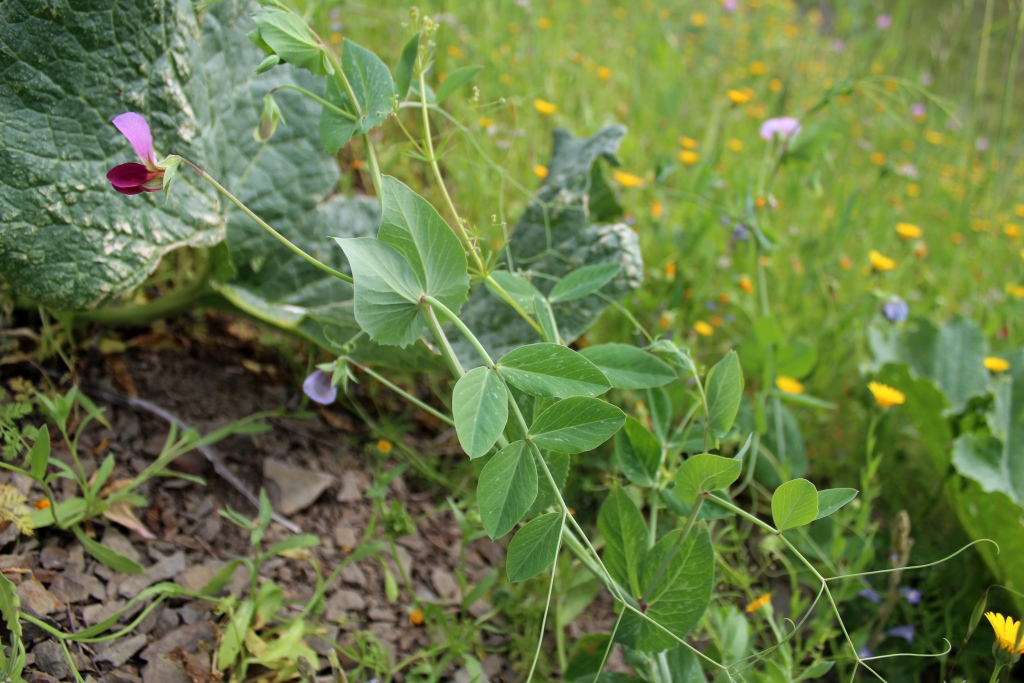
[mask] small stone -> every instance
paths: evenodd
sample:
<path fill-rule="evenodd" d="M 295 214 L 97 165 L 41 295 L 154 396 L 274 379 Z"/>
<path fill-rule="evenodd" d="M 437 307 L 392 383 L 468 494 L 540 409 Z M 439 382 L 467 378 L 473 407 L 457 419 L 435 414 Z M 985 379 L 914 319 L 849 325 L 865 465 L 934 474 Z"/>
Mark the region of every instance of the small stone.
<path fill-rule="evenodd" d="M 156 627 L 151 635 L 159 639 L 163 637 L 180 625 L 180 618 L 177 610 L 165 609 L 160 614 Z"/>
<path fill-rule="evenodd" d="M 152 633 L 157 626 L 160 616 L 166 609 L 164 605 L 161 605 L 156 608 L 145 615 L 136 627 L 136 632 L 147 635 Z"/>
<path fill-rule="evenodd" d="M 211 613 L 209 607 L 212 603 L 201 601 L 194 601 L 185 605 L 180 608 L 179 613 L 181 621 L 188 625 L 197 624 L 210 618 Z"/>
<path fill-rule="evenodd" d="M 412 577 L 413 560 L 409 552 L 403 546 L 396 546 L 396 554 L 406 577 Z"/>
<path fill-rule="evenodd" d="M 127 538 L 119 532 L 112 525 L 106 527 L 101 544 L 137 563 L 141 563 L 142 559 L 141 554 Z"/>
<path fill-rule="evenodd" d="M 480 599 L 470 606 L 468 610 L 473 617 L 478 619 L 482 617 L 493 609 L 493 606 L 488 602 L 482 599 Z"/>
<path fill-rule="evenodd" d="M 68 550 L 55 546 L 47 546 L 42 549 L 39 556 L 39 561 L 41 566 L 47 569 L 58 570 L 64 569 L 67 563 L 69 556 Z"/>
<path fill-rule="evenodd" d="M 490 654 L 482 661 L 482 668 L 487 678 L 494 679 L 498 677 L 504 666 L 504 658 L 497 654 Z"/>
<path fill-rule="evenodd" d="M 306 637 L 306 641 L 310 648 L 320 655 L 327 656 L 332 652 L 336 651 L 335 645 L 338 641 L 338 632 L 339 630 L 337 626 L 332 626 L 326 629 L 319 629 L 325 632 L 312 635 Z"/>
<path fill-rule="evenodd" d="M 366 589 L 368 580 L 364 571 L 357 565 L 353 563 L 343 568 L 340 573 L 340 577 L 345 583 L 357 586 Z"/>
<path fill-rule="evenodd" d="M 373 608 L 368 611 L 368 617 L 375 622 L 394 622 L 398 620 L 393 610 L 384 608 Z"/>
<path fill-rule="evenodd" d="M 23 569 L 27 568 L 28 557 L 21 555 L 0 555 L 0 569 Z"/>
<path fill-rule="evenodd" d="M 355 502 L 362 499 L 364 491 L 368 488 L 369 484 L 368 478 L 364 472 L 357 470 L 348 470 L 342 477 L 340 490 L 337 498 L 338 502 Z"/>
<path fill-rule="evenodd" d="M 343 589 L 338 591 L 325 603 L 325 616 L 328 621 L 334 622 L 347 613 L 352 612 L 359 612 L 366 608 L 366 603 L 362 595 L 357 592 Z"/>
<path fill-rule="evenodd" d="M 180 647 L 187 653 L 195 652 L 201 642 L 213 642 L 214 638 L 213 627 L 208 623 L 203 623 L 183 626 L 172 631 L 159 640 L 152 643 L 143 650 L 139 657 L 146 661 L 151 661 Z M 149 681 L 144 675 L 144 680 Z"/>
<path fill-rule="evenodd" d="M 211 560 L 205 564 L 192 566 L 181 573 L 174 577 L 174 582 L 179 585 L 193 592 L 200 592 L 227 563 L 215 560 Z"/>
<path fill-rule="evenodd" d="M 41 617 L 64 609 L 66 605 L 44 587 L 40 582 L 34 579 L 30 579 L 22 582 L 17 589 L 17 593 L 21 601 L 22 608 L 34 616 Z"/>
<path fill-rule="evenodd" d="M 192 683 L 192 680 L 187 673 L 183 665 L 180 661 L 168 659 L 162 656 L 156 658 L 144 667 L 142 671 L 143 680 L 147 683 Z"/>
<path fill-rule="evenodd" d="M 105 647 L 97 648 L 97 660 L 111 663 L 115 667 L 120 667 L 146 645 L 148 639 L 145 634 L 139 634 L 127 637 L 115 639 L 104 644 Z"/>
<path fill-rule="evenodd" d="M 457 670 L 454 675 L 453 679 L 454 683 L 474 683 L 473 678 L 466 668 L 463 667 Z"/>
<path fill-rule="evenodd" d="M 132 598 L 146 588 L 156 583 L 174 578 L 186 569 L 186 561 L 184 552 L 180 551 L 158 562 L 147 569 L 144 574 L 129 576 L 122 581 L 119 588 L 120 595 L 127 598 Z"/>
<path fill-rule="evenodd" d="M 27 683 L 57 683 L 58 679 L 42 671 L 36 671 L 29 673 L 26 679 Z M 0 537 L 0 541 L 4 541 L 2 537 Z"/>
<path fill-rule="evenodd" d="M 69 677 L 71 673 L 66 660 L 63 649 L 55 640 L 48 640 L 38 643 L 31 652 L 35 655 L 35 666 L 43 672 L 52 676 L 57 679 L 63 679 Z"/>
<path fill-rule="evenodd" d="M 334 537 L 338 548 L 349 549 L 355 548 L 358 543 L 355 530 L 353 528 L 345 526 L 340 526 L 335 528 Z"/>
<path fill-rule="evenodd" d="M 124 609 L 126 603 L 124 600 L 114 599 L 103 603 L 90 605 L 84 608 L 82 613 L 83 619 L 87 626 L 92 626 L 105 620 L 113 616 Z"/>
<path fill-rule="evenodd" d="M 95 594 L 105 592 L 100 582 L 93 575 L 66 572 L 55 577 L 50 586 L 50 590 L 57 598 L 66 603 L 78 603 L 86 601 Z"/>
<path fill-rule="evenodd" d="M 336 478 L 331 474 L 303 469 L 272 458 L 266 458 L 263 464 L 263 475 L 265 483 L 272 494 L 275 509 L 281 514 L 287 516 L 303 510 L 314 502 L 329 487 L 335 483 Z"/>
<path fill-rule="evenodd" d="M 431 580 L 439 595 L 447 599 L 455 598 L 459 594 L 460 590 L 459 584 L 452 573 L 445 569 L 441 568 L 435 568 L 431 573 Z"/>

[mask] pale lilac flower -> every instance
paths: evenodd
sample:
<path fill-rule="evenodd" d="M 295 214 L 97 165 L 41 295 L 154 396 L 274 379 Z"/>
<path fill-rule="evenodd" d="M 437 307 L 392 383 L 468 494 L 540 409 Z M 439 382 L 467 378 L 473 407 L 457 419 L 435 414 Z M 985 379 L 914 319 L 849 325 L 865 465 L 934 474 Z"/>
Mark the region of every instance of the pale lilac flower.
<path fill-rule="evenodd" d="M 116 191 L 129 196 L 143 192 L 156 192 L 162 190 L 164 170 L 157 167 L 149 125 L 144 117 L 134 112 L 126 112 L 114 118 L 112 123 L 129 141 L 142 163 L 129 162 L 116 166 L 108 171 L 106 176 Z"/>
<path fill-rule="evenodd" d="M 901 297 L 895 296 L 882 305 L 882 311 L 885 318 L 891 322 L 896 323 L 902 322 L 906 320 L 909 313 L 909 309 L 907 304 Z"/>
<path fill-rule="evenodd" d="M 933 81 L 933 77 L 931 73 L 927 71 L 922 72 L 919 78 L 919 81 L 922 85 L 927 86 L 931 85 Z"/>
<path fill-rule="evenodd" d="M 791 117 L 778 117 L 769 119 L 763 122 L 760 128 L 759 133 L 760 137 L 767 141 L 775 137 L 779 137 L 785 140 L 789 140 L 795 137 L 803 129 L 798 119 Z"/>
<path fill-rule="evenodd" d="M 883 13 L 877 17 L 876 22 L 877 27 L 882 30 L 886 30 L 890 28 L 892 24 L 892 19 L 889 14 Z"/>
<path fill-rule="evenodd" d="M 914 640 L 915 627 L 912 625 L 907 625 L 903 626 L 899 626 L 888 629 L 886 633 L 891 636 L 902 638 L 912 644 Z"/>
<path fill-rule="evenodd" d="M 903 162 L 895 170 L 896 174 L 903 177 L 917 180 L 920 176 L 919 172 L 915 165 L 909 162 Z"/>
<path fill-rule="evenodd" d="M 750 232 L 745 226 L 741 224 L 737 224 L 731 233 L 732 240 L 741 241 L 745 241 L 749 239 Z"/>
<path fill-rule="evenodd" d="M 990 140 L 986 137 L 978 137 L 975 142 L 975 149 L 980 152 L 988 150 L 990 146 Z"/>
<path fill-rule="evenodd" d="M 305 394 L 314 402 L 324 405 L 330 405 L 336 400 L 338 388 L 332 385 L 332 378 L 330 374 L 318 369 L 309 375 L 304 381 L 302 387 Z"/>
<path fill-rule="evenodd" d="M 913 119 L 919 121 L 924 119 L 926 114 L 926 107 L 924 103 L 918 102 L 912 105 L 910 109 L 910 113 Z"/>
<path fill-rule="evenodd" d="M 722 0 L 722 4 L 723 8 L 726 12 L 732 13 L 737 9 L 738 5 L 737 0 Z"/>
<path fill-rule="evenodd" d="M 869 659 L 874 656 L 868 647 L 869 646 L 864 646 L 859 650 L 858 650 L 857 654 L 860 659 Z"/>
<path fill-rule="evenodd" d="M 900 587 L 899 592 L 907 601 L 910 605 L 916 605 L 920 602 L 922 595 L 921 591 L 913 588 L 905 587 Z"/>
<path fill-rule="evenodd" d="M 833 51 L 837 53 L 843 53 L 845 50 L 845 43 L 840 39 L 836 39 L 832 41 L 831 47 Z"/>
<path fill-rule="evenodd" d="M 871 602 L 876 604 L 880 604 L 882 602 L 881 598 L 871 587 L 866 587 L 857 592 L 857 596 L 863 597 L 867 599 Z"/>

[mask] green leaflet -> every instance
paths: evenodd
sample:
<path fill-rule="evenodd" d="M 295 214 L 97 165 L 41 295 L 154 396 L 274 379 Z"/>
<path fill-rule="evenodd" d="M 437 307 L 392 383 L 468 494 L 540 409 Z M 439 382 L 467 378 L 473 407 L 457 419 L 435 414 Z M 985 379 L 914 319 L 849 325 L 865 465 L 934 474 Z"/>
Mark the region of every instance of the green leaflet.
<path fill-rule="evenodd" d="M 350 115 L 345 116 L 330 108 L 323 107 L 319 127 L 322 144 L 327 153 L 336 154 L 353 136 L 363 134 L 383 123 L 393 110 L 396 93 L 395 85 L 388 68 L 377 55 L 346 38 L 342 50 L 342 69 L 352 89 L 359 112 L 347 92 L 343 91 L 337 79 L 333 77 L 327 79 L 326 101 Z"/>
<path fill-rule="evenodd" d="M 683 501 L 689 504 L 694 504 L 701 493 L 714 491 L 726 488 L 734 482 L 740 476 L 742 469 L 741 461 L 705 453 L 692 456 L 682 463 L 676 474 L 674 493 Z"/>
<path fill-rule="evenodd" d="M 621 431 L 616 434 L 614 454 L 616 463 L 621 472 L 632 482 L 638 485 L 649 487 L 655 484 L 662 457 L 662 446 L 657 437 L 632 416 L 628 416 Z"/>
<path fill-rule="evenodd" d="M 540 448 L 562 453 L 579 453 L 595 449 L 616 433 L 625 421 L 625 415 L 619 408 L 598 399 L 585 397 L 574 397 L 561 400 L 550 406 L 537 417 L 530 428 L 529 436 Z"/>
<path fill-rule="evenodd" d="M 771 504 L 773 520 L 777 529 L 781 531 L 802 526 L 816 519 L 819 511 L 819 503 L 818 494 L 813 484 L 805 479 L 794 479 L 778 487 L 772 497 Z"/>
<path fill-rule="evenodd" d="M 562 529 L 562 513 L 553 512 L 538 517 L 527 524 L 518 531 L 509 546 L 506 564 L 506 570 L 510 581 L 514 583 L 523 581 L 538 575 L 553 563 L 556 557 Z"/>
<path fill-rule="evenodd" d="M 676 379 L 676 374 L 668 364 L 646 351 L 627 344 L 609 343 L 582 348 L 580 354 L 596 365 L 605 375 L 614 387 L 624 389 L 645 389 L 663 386 Z"/>
<path fill-rule="evenodd" d="M 498 452 L 485 466 L 479 476 L 477 491 L 481 517 L 485 530 L 491 538 L 497 539 L 511 531 L 533 504 L 538 492 L 538 474 L 531 450 L 525 441 L 516 441 Z"/>
<path fill-rule="evenodd" d="M 627 588 L 638 599 L 641 595 L 640 584 L 640 567 L 644 566 L 647 553 L 647 527 L 641 514 L 633 502 L 621 487 L 614 486 L 602 505 L 598 517 L 598 528 L 605 542 L 603 560 L 612 578 L 620 585 Z"/>
<path fill-rule="evenodd" d="M 610 387 L 608 380 L 596 366 L 580 354 L 562 345 L 551 343 L 540 343 L 520 347 L 499 358 L 497 365 L 498 372 L 510 383 L 525 393 L 536 396 L 567 398 L 573 396 L 595 396 L 606 392 Z"/>
<path fill-rule="evenodd" d="M 608 263 L 580 267 L 570 272 L 553 286 L 548 296 L 549 301 L 554 304 L 583 298 L 598 291 L 615 277 L 621 269 L 621 264 L 615 263 Z"/>
<path fill-rule="evenodd" d="M 709 413 L 708 426 L 711 433 L 716 439 L 722 439 L 730 430 L 738 412 L 744 384 L 743 376 L 738 357 L 735 351 L 731 351 L 709 371 L 706 380 L 706 393 Z"/>
<path fill-rule="evenodd" d="M 825 489 L 818 492 L 818 502 L 819 510 L 814 520 L 816 520 L 824 518 L 832 514 L 853 500 L 858 494 L 857 490 L 846 488 L 838 488 L 836 489 Z"/>
<path fill-rule="evenodd" d="M 459 379 L 453 391 L 453 415 L 457 432 L 461 445 L 471 459 L 487 454 L 501 435 L 508 418 L 508 394 L 504 384 L 496 372 L 489 368 L 479 367 L 472 370 Z M 536 486 L 534 481 L 534 497 L 536 493 Z"/>

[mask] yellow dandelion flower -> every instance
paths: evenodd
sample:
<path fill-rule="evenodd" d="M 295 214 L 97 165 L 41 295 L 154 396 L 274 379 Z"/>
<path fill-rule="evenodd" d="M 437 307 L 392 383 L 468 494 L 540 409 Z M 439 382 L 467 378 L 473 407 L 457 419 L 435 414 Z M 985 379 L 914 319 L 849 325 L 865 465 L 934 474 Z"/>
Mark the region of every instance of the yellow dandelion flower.
<path fill-rule="evenodd" d="M 1024 643 L 1019 648 L 1017 644 L 1018 633 L 1020 622 L 1015 622 L 1011 617 L 1005 617 L 1000 614 L 986 611 L 985 615 L 992 627 L 999 645 L 1003 649 L 1011 653 L 1016 649 L 1016 654 L 1024 654 Z"/>
<path fill-rule="evenodd" d="M 696 152 L 685 149 L 679 152 L 678 157 L 685 165 L 695 165 L 700 159 L 700 155 Z"/>
<path fill-rule="evenodd" d="M 868 383 L 868 387 L 872 394 L 876 402 L 881 408 L 886 409 L 894 405 L 902 405 L 905 401 L 905 395 L 896 389 L 876 381 L 872 381 Z"/>
<path fill-rule="evenodd" d="M 986 357 L 983 362 L 986 369 L 994 373 L 999 373 L 1007 371 L 1010 367 L 1010 363 L 1003 358 L 995 357 Z"/>
<path fill-rule="evenodd" d="M 754 288 L 751 279 L 747 276 L 742 276 L 738 281 L 738 285 L 744 292 L 748 293 L 752 293 Z"/>
<path fill-rule="evenodd" d="M 951 240 L 953 244 L 957 245 L 962 244 L 964 238 L 962 233 L 957 232 L 951 235 Z"/>
<path fill-rule="evenodd" d="M 841 257 L 839 264 L 842 270 L 850 270 L 852 267 L 852 262 L 849 257 L 845 255 Z"/>
<path fill-rule="evenodd" d="M 734 152 L 739 152 L 743 150 L 744 145 L 742 141 L 738 139 L 730 139 L 727 144 L 729 149 Z"/>
<path fill-rule="evenodd" d="M 663 214 L 663 206 L 660 201 L 655 199 L 651 201 L 650 208 L 652 217 L 656 219 L 660 219 Z"/>
<path fill-rule="evenodd" d="M 604 81 L 610 80 L 612 73 L 610 68 L 606 66 L 601 66 L 596 71 L 598 78 Z"/>
<path fill-rule="evenodd" d="M 777 78 L 772 78 L 769 82 L 769 90 L 773 93 L 777 94 L 781 92 L 783 88 L 783 84 L 782 80 L 776 77 Z"/>
<path fill-rule="evenodd" d="M 378 440 L 377 449 L 382 453 L 388 453 L 393 450 L 393 446 L 391 442 L 385 439 Z"/>
<path fill-rule="evenodd" d="M 488 128 L 494 124 L 494 120 L 489 117 L 483 116 L 478 119 L 478 125 L 482 128 Z"/>
<path fill-rule="evenodd" d="M 454 45 L 449 45 L 446 49 L 447 54 L 454 59 L 461 59 L 464 55 L 463 50 L 458 47 Z"/>
<path fill-rule="evenodd" d="M 766 593 L 752 600 L 746 607 L 746 613 L 753 613 L 767 606 L 770 606 L 771 597 L 771 593 Z"/>
<path fill-rule="evenodd" d="M 553 24 L 552 20 L 546 17 L 542 17 L 538 19 L 537 24 L 540 29 L 545 30 L 551 28 Z"/>
<path fill-rule="evenodd" d="M 914 183 L 909 183 L 905 190 L 907 196 L 912 197 L 918 197 L 920 193 L 920 188 L 918 184 Z"/>
<path fill-rule="evenodd" d="M 667 279 L 671 280 L 675 278 L 677 270 L 677 265 L 676 261 L 671 261 L 664 267 L 664 272 Z"/>
<path fill-rule="evenodd" d="M 691 25 L 699 28 L 705 26 L 707 22 L 707 17 L 704 13 L 700 12 L 696 12 L 690 15 L 690 21 Z"/>
<path fill-rule="evenodd" d="M 881 152 L 875 152 L 870 155 L 870 161 L 873 165 L 880 166 L 885 164 L 887 159 L 886 155 Z"/>
<path fill-rule="evenodd" d="M 784 393 L 798 395 L 804 393 L 804 385 L 799 381 L 794 378 L 780 375 L 776 377 L 775 382 L 776 387 Z"/>
<path fill-rule="evenodd" d="M 424 614 L 422 610 L 418 609 L 414 609 L 409 615 L 409 621 L 410 625 L 415 626 L 419 626 L 423 624 L 424 620 Z"/>
<path fill-rule="evenodd" d="M 924 134 L 925 139 L 932 145 L 942 145 L 945 141 L 945 136 L 940 132 L 933 130 L 927 130 Z"/>
<path fill-rule="evenodd" d="M 900 222 L 896 224 L 896 231 L 901 238 L 905 239 L 913 239 L 921 237 L 923 233 L 920 227 L 914 224 Z"/>
<path fill-rule="evenodd" d="M 617 182 L 622 186 L 628 188 L 640 187 L 643 183 L 643 179 L 636 175 L 622 171 L 614 171 L 612 175 Z"/>
<path fill-rule="evenodd" d="M 1004 225 L 1003 231 L 1006 236 L 1012 239 L 1016 239 L 1020 237 L 1021 233 L 1020 227 L 1017 225 L 1012 223 L 1008 223 Z"/>
<path fill-rule="evenodd" d="M 765 74 L 767 70 L 765 63 L 761 61 L 754 61 L 750 63 L 748 69 L 750 74 L 754 76 L 759 76 Z"/>
<path fill-rule="evenodd" d="M 890 258 L 885 256 L 876 250 L 871 250 L 869 253 L 869 260 L 872 268 L 876 271 L 881 272 L 894 270 L 896 267 L 896 261 Z"/>
<path fill-rule="evenodd" d="M 548 175 L 548 168 L 545 166 L 537 164 L 539 165 L 534 165 L 533 170 L 534 174 L 541 180 L 545 179 Z"/>
<path fill-rule="evenodd" d="M 1018 285 L 1008 284 L 1006 287 L 1006 292 L 1019 299 L 1024 297 L 1024 286 Z"/>
<path fill-rule="evenodd" d="M 694 324 L 693 328 L 699 335 L 704 336 L 709 336 L 713 334 L 714 328 L 708 323 L 704 321 L 700 320 Z"/>
<path fill-rule="evenodd" d="M 555 114 L 558 109 L 557 105 L 542 99 L 535 99 L 533 103 L 535 110 L 542 115 L 547 116 Z"/>
<path fill-rule="evenodd" d="M 678 139 L 680 146 L 687 150 L 696 150 L 698 147 L 698 142 L 691 138 L 684 136 L 680 136 Z"/>
<path fill-rule="evenodd" d="M 752 99 L 753 96 L 744 91 L 732 89 L 727 92 L 728 99 L 735 105 L 741 105 L 747 103 Z"/>

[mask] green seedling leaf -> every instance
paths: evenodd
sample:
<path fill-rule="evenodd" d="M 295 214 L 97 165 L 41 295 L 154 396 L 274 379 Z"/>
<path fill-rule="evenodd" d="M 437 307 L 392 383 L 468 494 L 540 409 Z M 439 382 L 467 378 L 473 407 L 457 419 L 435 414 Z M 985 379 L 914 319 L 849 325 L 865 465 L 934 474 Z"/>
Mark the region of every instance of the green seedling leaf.
<path fill-rule="evenodd" d="M 855 499 L 858 494 L 857 490 L 846 488 L 838 488 L 836 489 L 826 489 L 817 492 L 819 510 L 814 520 L 816 520 L 824 518 L 834 513 L 850 502 Z"/>
<path fill-rule="evenodd" d="M 509 545 L 506 564 L 506 569 L 509 580 L 514 584 L 534 577 L 541 573 L 555 561 L 562 529 L 562 513 L 553 512 L 541 516 L 531 521 L 518 531 Z"/>
<path fill-rule="evenodd" d="M 448 75 L 438 88 L 436 92 L 436 103 L 440 105 L 460 88 L 471 80 L 474 75 L 484 67 L 477 65 L 460 67 Z"/>
<path fill-rule="evenodd" d="M 477 493 L 481 517 L 485 531 L 492 538 L 497 539 L 511 531 L 533 505 L 538 493 L 538 475 L 535 462 L 529 446 L 525 441 L 517 441 L 502 449 L 486 464 L 479 476 Z"/>
<path fill-rule="evenodd" d="M 662 447 L 660 441 L 636 419 L 631 416 L 627 417 L 622 430 L 616 435 L 614 453 L 615 461 L 619 469 L 631 482 L 640 486 L 650 487 L 655 484 L 662 457 Z"/>
<path fill-rule="evenodd" d="M 115 463 L 115 459 L 113 454 L 109 454 L 103 461 L 89 484 L 94 496 L 98 496 L 113 470 Z"/>
<path fill-rule="evenodd" d="M 299 534 L 283 540 L 275 544 L 268 549 L 265 554 L 268 556 L 275 556 L 295 550 L 311 547 L 315 547 L 320 544 L 318 536 L 309 534 Z"/>
<path fill-rule="evenodd" d="M 480 457 L 488 453 L 502 433 L 507 422 L 509 397 L 503 381 L 492 368 L 478 367 L 465 374 L 457 383 L 454 389 L 452 401 L 454 420 L 460 443 L 470 459 Z"/>
<path fill-rule="evenodd" d="M 255 603 L 251 600 L 246 600 L 239 604 L 236 611 L 229 621 L 223 632 L 220 646 L 217 651 L 215 666 L 220 670 L 226 670 L 232 666 L 241 653 L 244 640 L 255 613 Z"/>
<path fill-rule="evenodd" d="M 675 485 L 675 493 L 680 499 L 689 504 L 694 504 L 701 493 L 725 489 L 738 479 L 742 470 L 742 461 L 710 454 L 698 454 L 689 458 L 682 463 L 676 474 Z"/>
<path fill-rule="evenodd" d="M 234 572 L 242 562 L 239 558 L 230 561 L 220 569 L 208 583 L 201 589 L 200 593 L 207 595 L 215 595 L 230 584 L 232 580 Z"/>
<path fill-rule="evenodd" d="M 709 371 L 706 381 L 706 392 L 709 412 L 708 423 L 709 430 L 716 439 L 723 439 L 731 428 L 738 412 L 743 390 L 744 382 L 738 356 L 735 351 L 731 351 Z"/>
<path fill-rule="evenodd" d="M 38 481 L 42 481 L 45 477 L 51 449 L 51 440 L 47 429 L 44 425 L 39 431 L 31 450 L 30 457 L 32 478 Z"/>
<path fill-rule="evenodd" d="M 807 480 L 802 478 L 783 483 L 773 494 L 771 503 L 773 520 L 777 529 L 782 531 L 805 525 L 816 519 L 819 509 L 818 493 L 813 484 Z"/>
<path fill-rule="evenodd" d="M 543 297 L 534 285 L 521 276 L 505 270 L 492 271 L 491 276 L 512 299 L 528 313 L 534 313 L 534 297 Z M 489 281 L 485 281 L 485 285 L 494 297 L 504 302 L 506 300 Z"/>
<path fill-rule="evenodd" d="M 677 551 L 676 546 L 681 539 L 682 530 L 675 530 L 665 535 L 649 552 L 641 568 L 640 582 L 647 605 L 646 615 L 678 638 L 683 638 L 698 624 L 710 602 L 714 580 L 714 556 L 709 532 L 704 525 L 697 525 L 693 529 Z M 657 626 L 631 612 L 623 616 L 616 639 L 625 646 L 649 653 L 664 651 L 677 645 L 678 641 Z"/>
<path fill-rule="evenodd" d="M 647 528 L 642 515 L 634 503 L 620 486 L 614 486 L 602 505 L 598 517 L 598 528 L 605 542 L 603 560 L 613 579 L 622 586 L 627 587 L 635 598 L 641 597 L 640 580 L 640 571 L 646 560 L 648 535 Z"/>
<path fill-rule="evenodd" d="M 266 12 L 252 16 L 258 28 L 260 40 L 284 61 L 308 70 L 317 76 L 325 77 L 329 71 L 325 67 L 325 56 L 322 48 L 308 25 L 298 16 L 286 11 L 273 10 Z"/>
<path fill-rule="evenodd" d="M 385 64 L 372 52 L 345 38 L 342 52 L 342 69 L 349 83 L 358 106 L 354 105 L 348 94 L 335 78 L 328 79 L 325 99 L 346 114 L 341 114 L 332 107 L 323 107 L 319 126 L 321 142 L 325 150 L 334 155 L 354 136 L 364 134 L 383 123 L 393 110 L 396 91 L 390 72 Z"/>
<path fill-rule="evenodd" d="M 550 343 L 539 343 L 521 347 L 501 357 L 497 364 L 498 372 L 511 384 L 527 394 L 538 396 L 566 398 L 576 396 L 595 396 L 606 392 L 610 387 L 609 381 L 595 365 L 578 353 L 558 344 Z"/>
<path fill-rule="evenodd" d="M 579 353 L 596 365 L 605 375 L 613 387 L 623 389 L 647 389 L 665 385 L 676 379 L 676 374 L 668 364 L 649 353 L 631 345 L 612 343 L 585 347 Z"/>
<path fill-rule="evenodd" d="M 595 293 L 614 279 L 621 269 L 621 264 L 609 263 L 581 267 L 572 271 L 555 284 L 548 296 L 549 301 L 553 303 L 560 303 L 580 299 Z"/>
<path fill-rule="evenodd" d="M 402 50 L 399 61 L 395 70 L 395 76 L 396 92 L 399 98 L 404 99 L 408 94 L 418 53 L 419 45 L 420 33 L 418 32 L 408 40 Z"/>
<path fill-rule="evenodd" d="M 72 527 L 75 535 L 86 551 L 103 564 L 116 571 L 128 574 L 144 574 L 144 568 L 130 559 L 90 538 L 77 525 Z"/>
<path fill-rule="evenodd" d="M 619 408 L 598 399 L 585 397 L 573 397 L 556 402 L 537 417 L 530 429 L 529 436 L 539 447 L 553 451 L 565 453 L 579 453 L 595 449 L 616 433 L 625 421 L 625 415 Z"/>

